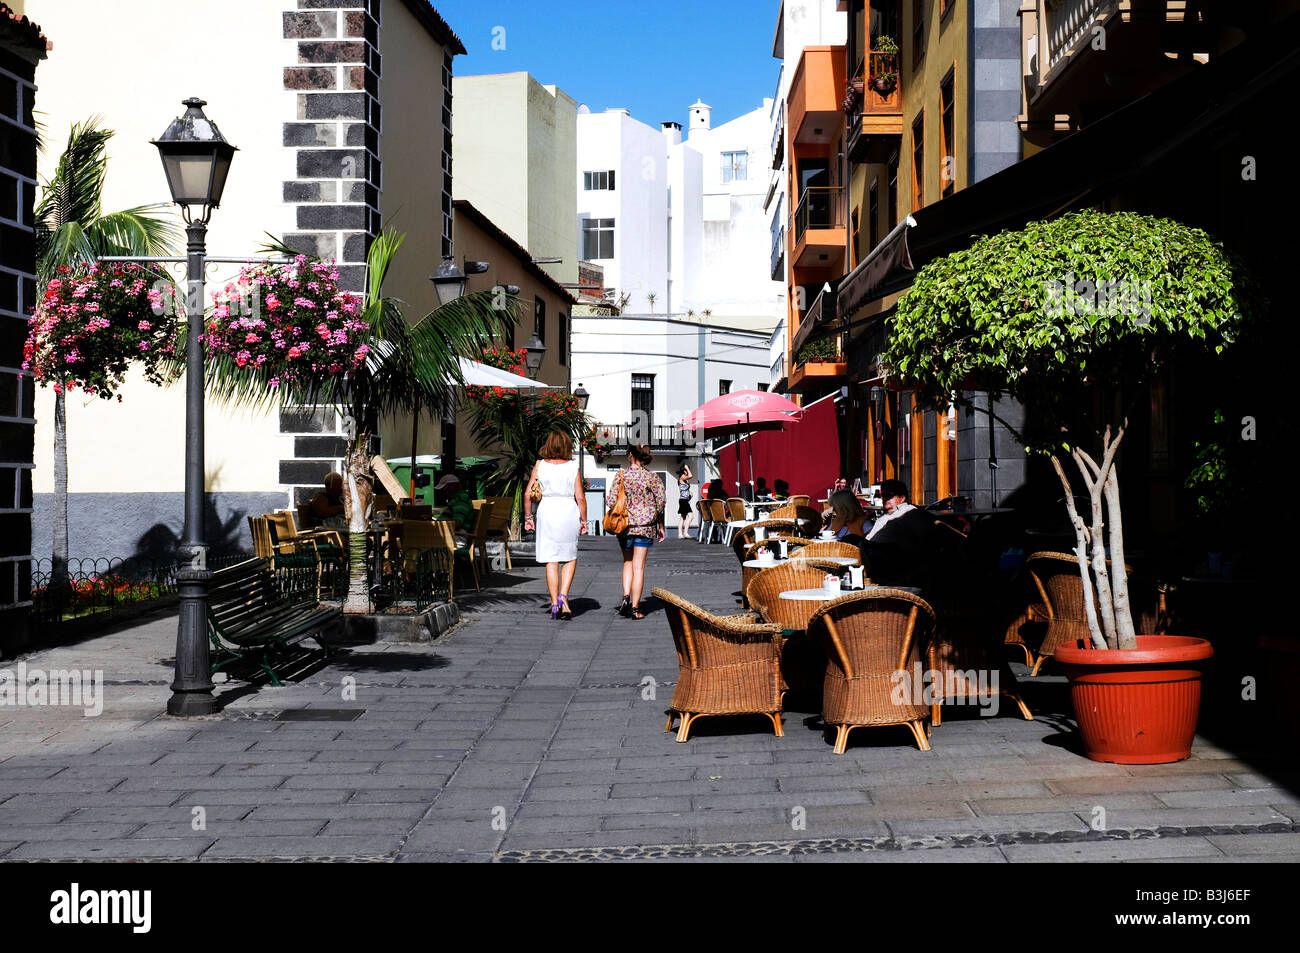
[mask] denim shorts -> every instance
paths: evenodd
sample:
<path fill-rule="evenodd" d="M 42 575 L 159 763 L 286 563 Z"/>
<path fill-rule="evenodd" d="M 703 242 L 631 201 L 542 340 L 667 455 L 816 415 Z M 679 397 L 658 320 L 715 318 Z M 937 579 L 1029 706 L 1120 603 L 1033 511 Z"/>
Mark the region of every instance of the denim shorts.
<path fill-rule="evenodd" d="M 624 549 L 631 550 L 635 547 L 649 548 L 654 545 L 654 540 L 650 538 L 642 536 L 624 534 L 620 534 L 619 538 L 620 546 Z"/>

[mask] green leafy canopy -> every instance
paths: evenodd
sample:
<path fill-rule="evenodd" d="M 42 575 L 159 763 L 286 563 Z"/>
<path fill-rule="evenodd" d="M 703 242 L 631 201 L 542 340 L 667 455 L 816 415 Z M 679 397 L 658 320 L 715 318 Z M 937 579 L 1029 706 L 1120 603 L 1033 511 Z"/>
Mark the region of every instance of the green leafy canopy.
<path fill-rule="evenodd" d="M 1256 286 L 1239 262 L 1206 232 L 1170 220 L 1126 212 L 1109 213 L 1089 210 L 980 238 L 968 248 L 926 264 L 898 304 L 888 345 L 880 360 L 890 376 L 915 389 L 927 405 L 946 405 L 955 391 L 978 389 L 1018 399 L 1040 421 L 1062 420 L 1084 386 L 1145 379 L 1185 347 L 1220 353 L 1238 337 L 1261 306 Z"/>

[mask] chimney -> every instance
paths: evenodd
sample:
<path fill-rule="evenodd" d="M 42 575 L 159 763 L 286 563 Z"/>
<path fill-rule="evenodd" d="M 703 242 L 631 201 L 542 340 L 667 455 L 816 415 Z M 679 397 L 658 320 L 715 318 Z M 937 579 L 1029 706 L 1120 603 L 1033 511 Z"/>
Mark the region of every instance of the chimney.
<path fill-rule="evenodd" d="M 710 129 L 710 120 L 711 106 L 703 104 L 701 100 L 697 99 L 697 103 L 691 106 L 689 110 L 690 117 L 689 122 L 690 132 L 693 133 L 698 130 L 706 131 Z"/>
<path fill-rule="evenodd" d="M 661 122 L 661 129 L 664 136 L 668 139 L 669 143 L 674 145 L 682 143 L 682 129 L 681 124 L 674 121 Z"/>

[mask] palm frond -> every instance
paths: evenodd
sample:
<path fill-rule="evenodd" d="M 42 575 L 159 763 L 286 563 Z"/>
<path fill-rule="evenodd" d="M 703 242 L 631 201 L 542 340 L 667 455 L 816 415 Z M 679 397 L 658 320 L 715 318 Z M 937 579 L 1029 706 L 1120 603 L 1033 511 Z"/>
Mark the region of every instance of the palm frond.
<path fill-rule="evenodd" d="M 277 255 L 289 258 L 293 258 L 300 254 L 304 254 L 309 262 L 320 261 L 319 256 L 308 254 L 286 243 L 269 232 L 264 232 L 268 239 L 257 247 L 257 253 L 270 256 Z"/>
<path fill-rule="evenodd" d="M 178 245 L 183 234 L 178 221 L 171 214 L 171 209 L 163 204 L 137 207 L 103 215 L 86 229 L 100 255 L 126 255 L 163 256 Z"/>

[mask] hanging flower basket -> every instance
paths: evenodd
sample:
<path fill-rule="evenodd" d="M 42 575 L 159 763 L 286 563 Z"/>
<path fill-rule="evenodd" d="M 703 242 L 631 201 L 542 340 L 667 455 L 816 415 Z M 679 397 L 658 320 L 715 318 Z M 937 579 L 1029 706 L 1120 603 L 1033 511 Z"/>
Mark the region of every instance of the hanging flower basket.
<path fill-rule="evenodd" d="M 175 289 L 169 280 L 146 268 L 129 262 L 76 268 L 60 267 L 48 284 L 29 321 L 29 334 L 24 346 L 23 370 L 30 371 L 38 383 L 52 385 L 56 392 L 75 389 L 109 400 L 115 395 L 132 363 L 141 363 L 149 380 L 164 384 L 169 377 L 163 360 L 175 353 L 176 324 Z"/>
<path fill-rule="evenodd" d="M 236 366 L 264 376 L 270 388 L 315 377 L 351 372 L 362 363 L 370 349 L 365 341 L 369 326 L 362 318 L 363 304 L 360 295 L 338 289 L 338 272 L 334 262 L 308 262 L 305 256 L 298 256 L 291 266 L 253 266 L 242 269 L 239 278 L 214 295 L 214 306 L 208 318 L 204 336 L 209 353 L 229 357 Z"/>

